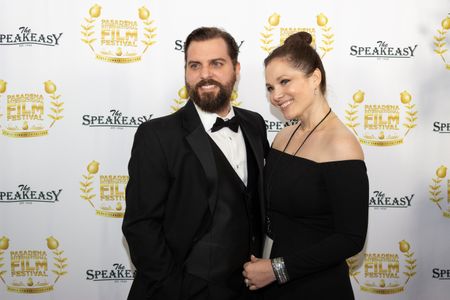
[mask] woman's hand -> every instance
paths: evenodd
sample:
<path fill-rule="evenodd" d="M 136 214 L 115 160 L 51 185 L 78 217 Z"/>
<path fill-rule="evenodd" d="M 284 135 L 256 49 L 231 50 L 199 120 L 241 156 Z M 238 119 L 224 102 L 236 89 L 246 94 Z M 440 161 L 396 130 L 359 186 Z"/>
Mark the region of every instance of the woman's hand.
<path fill-rule="evenodd" d="M 261 288 L 267 285 L 276 280 L 275 275 L 272 268 L 271 259 L 263 259 L 257 258 L 251 254 L 251 261 L 244 264 L 244 270 L 242 273 L 245 279 L 245 283 L 250 290 L 256 290 Z"/>

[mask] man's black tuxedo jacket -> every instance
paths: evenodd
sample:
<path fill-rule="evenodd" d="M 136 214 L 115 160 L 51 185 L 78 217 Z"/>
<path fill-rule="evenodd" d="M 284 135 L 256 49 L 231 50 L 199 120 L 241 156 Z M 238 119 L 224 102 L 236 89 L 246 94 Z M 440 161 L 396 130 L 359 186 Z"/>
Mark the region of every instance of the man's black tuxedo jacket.
<path fill-rule="evenodd" d="M 137 271 L 128 299 L 179 300 L 183 273 L 183 265 L 193 245 L 208 229 L 215 206 L 217 194 L 217 173 L 210 140 L 203 126 L 193 103 L 189 100 L 186 105 L 174 114 L 149 121 L 140 125 L 135 135 L 129 167 L 129 180 L 126 190 L 126 210 L 122 229 L 128 243 L 132 261 L 136 267 Z M 258 168 L 258 190 L 261 206 L 261 223 L 264 223 L 264 207 L 262 182 L 264 159 L 269 148 L 267 140 L 265 123 L 262 117 L 257 113 L 235 107 L 235 114 L 239 119 L 241 128 L 256 159 Z"/>

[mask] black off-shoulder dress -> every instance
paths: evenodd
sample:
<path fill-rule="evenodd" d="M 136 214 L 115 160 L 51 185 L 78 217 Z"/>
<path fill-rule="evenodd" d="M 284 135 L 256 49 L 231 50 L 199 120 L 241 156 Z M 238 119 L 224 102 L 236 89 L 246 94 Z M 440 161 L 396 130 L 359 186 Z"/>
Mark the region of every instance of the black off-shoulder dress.
<path fill-rule="evenodd" d="M 264 289 L 264 299 L 279 299 L 314 300 L 331 299 L 348 300 L 354 298 L 347 265 L 345 260 L 361 251 L 364 246 L 368 222 L 368 208 L 369 186 L 365 163 L 361 160 L 345 160 L 320 163 L 297 156 L 293 156 L 271 148 L 265 168 L 266 194 L 268 201 L 268 215 L 270 219 L 270 234 L 274 242 L 271 253 L 271 258 L 282 257 L 290 280 L 283 284 L 273 283 Z"/>

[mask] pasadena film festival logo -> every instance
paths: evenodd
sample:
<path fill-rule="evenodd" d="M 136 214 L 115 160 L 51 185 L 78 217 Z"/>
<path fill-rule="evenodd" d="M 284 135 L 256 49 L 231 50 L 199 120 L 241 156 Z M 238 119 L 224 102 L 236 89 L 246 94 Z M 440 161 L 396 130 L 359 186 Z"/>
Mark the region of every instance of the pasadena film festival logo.
<path fill-rule="evenodd" d="M 99 18 L 102 13 L 102 7 L 96 4 L 89 9 L 89 16 L 84 18 L 84 22 L 81 26 L 82 42 L 88 45 L 95 55 L 96 59 L 107 62 L 116 63 L 132 63 L 140 61 L 143 55 L 145 54 L 149 47 L 156 43 L 155 37 L 157 36 L 156 31 L 157 27 L 153 26 L 154 21 L 150 17 L 150 11 L 144 6 L 136 10 L 136 15 L 124 19 L 106 15 L 104 18 Z"/>
<path fill-rule="evenodd" d="M 64 102 L 59 101 L 61 96 L 56 94 L 57 86 L 50 80 L 43 83 L 43 91 L 29 91 L 13 92 L 6 94 L 7 88 L 7 82 L 0 79 L 0 128 L 3 135 L 8 137 L 17 138 L 39 137 L 48 135 L 48 131 L 55 125 L 55 123 L 63 118 L 62 114 Z"/>
<path fill-rule="evenodd" d="M 363 108 L 362 125 L 363 129 L 361 132 L 358 128 L 361 124 L 359 120 L 360 116 L 359 106 L 365 101 L 365 93 L 359 89 L 353 96 L 353 103 L 348 104 L 349 108 L 345 112 L 346 125 L 357 135 L 361 143 L 372 146 L 390 146 L 402 144 L 405 138 L 412 129 L 416 127 L 417 115 L 417 110 L 415 110 L 415 104 L 411 104 L 412 96 L 406 91 L 401 92 L 399 103 L 402 105 L 394 104 L 385 104 L 377 103 L 365 104 Z"/>
<path fill-rule="evenodd" d="M 262 44 L 261 49 L 267 53 L 271 53 L 273 49 L 284 43 L 285 40 L 291 35 L 297 32 L 304 31 L 310 33 L 312 37 L 312 41 L 311 45 L 316 48 L 316 27 L 279 27 L 281 18 L 280 14 L 274 13 L 268 19 L 268 23 L 264 27 L 264 31 L 260 33 L 262 38 L 260 40 Z M 328 26 L 328 18 L 321 12 L 316 18 L 316 24 L 319 26 L 322 36 L 319 48 L 321 53 L 321 60 L 329 52 L 333 50 L 334 36 L 330 26 Z M 279 28 L 279 31 L 275 30 Z"/>
<path fill-rule="evenodd" d="M 37 202 L 42 203 L 54 203 L 60 201 L 60 196 L 62 189 L 46 191 L 36 190 L 25 184 L 19 184 L 16 191 L 0 191 L 0 203 L 20 203 L 20 204 Z"/>
<path fill-rule="evenodd" d="M 63 33 L 50 33 L 52 34 L 44 33 L 40 33 L 34 32 L 31 28 L 24 26 L 20 26 L 17 33 L 0 33 L 0 45 L 9 45 L 30 46 L 34 45 L 51 46 L 59 46 L 59 41 Z"/>
<path fill-rule="evenodd" d="M 63 256 L 64 251 L 59 249 L 59 241 L 52 236 L 42 240 L 47 242 L 40 247 L 21 249 L 14 248 L 13 244 L 8 237 L 4 236 L 0 240 L 0 279 L 6 287 L 8 292 L 23 294 L 33 294 L 50 292 L 54 290 L 56 284 L 61 277 L 67 274 L 67 258 Z"/>
<path fill-rule="evenodd" d="M 393 196 L 387 195 L 382 191 L 373 191 L 372 195 L 369 199 L 369 207 L 377 209 L 401 208 L 406 208 L 411 207 L 412 203 L 411 204 L 412 200 L 416 194 L 407 195 L 400 197 Z"/>
<path fill-rule="evenodd" d="M 364 255 L 363 267 L 359 267 L 358 258 L 354 257 L 347 259 L 347 263 L 349 266 L 349 274 L 360 287 L 361 291 L 370 293 L 383 295 L 400 293 L 404 291 L 410 279 L 416 275 L 416 260 L 414 256 L 415 253 L 410 251 L 411 247 L 407 241 L 403 240 L 399 242 L 398 251 L 382 252 L 371 253 L 367 251 Z"/>
<path fill-rule="evenodd" d="M 98 269 L 90 269 L 86 271 L 86 280 L 91 281 L 105 281 L 124 282 L 131 281 L 135 278 L 136 270 L 128 269 L 122 264 L 118 263 L 114 263 L 110 268 Z"/>
<path fill-rule="evenodd" d="M 429 186 L 429 190 L 430 200 L 439 208 L 445 218 L 450 218 L 450 179 L 446 180 L 447 172 L 447 166 L 440 166 L 436 171 L 435 176 L 432 180 L 432 182 Z M 448 197 L 445 200 L 445 195 Z"/>
<path fill-rule="evenodd" d="M 403 58 L 413 58 L 418 45 L 402 47 L 395 47 L 391 46 L 385 41 L 377 41 L 375 45 L 369 46 L 354 45 L 350 46 L 350 55 L 360 58 L 375 58 L 380 59 Z"/>
<path fill-rule="evenodd" d="M 90 204 L 96 211 L 97 215 L 105 217 L 118 218 L 123 218 L 125 209 L 125 190 L 129 177 L 124 175 L 103 174 L 96 176 L 98 175 L 100 163 L 94 160 L 87 165 L 87 173 L 82 175 L 82 180 L 80 183 L 80 189 L 81 193 L 80 197 Z"/>
<path fill-rule="evenodd" d="M 185 105 L 189 98 L 188 92 L 185 86 L 182 87 L 182 88 L 178 90 L 178 98 L 173 99 L 174 104 L 170 106 L 173 112 L 177 111 Z M 242 103 L 237 100 L 238 98 L 238 94 L 236 90 L 233 90 L 231 97 L 231 104 L 234 106 L 239 107 Z"/>
<path fill-rule="evenodd" d="M 124 115 L 120 110 L 112 109 L 109 111 L 110 115 L 83 115 L 82 120 L 83 118 L 82 124 L 83 126 L 94 127 L 107 127 L 112 129 L 135 128 L 141 124 L 149 120 L 153 117 L 153 114 L 148 115 L 136 116 L 130 116 Z"/>
<path fill-rule="evenodd" d="M 449 13 L 441 22 L 441 28 L 437 29 L 437 33 L 434 37 L 434 44 L 435 48 L 434 51 L 442 60 L 447 70 L 450 70 L 450 63 L 447 59 L 448 53 L 448 46 L 446 41 L 448 30 L 449 32 L 450 26 L 450 18 Z"/>

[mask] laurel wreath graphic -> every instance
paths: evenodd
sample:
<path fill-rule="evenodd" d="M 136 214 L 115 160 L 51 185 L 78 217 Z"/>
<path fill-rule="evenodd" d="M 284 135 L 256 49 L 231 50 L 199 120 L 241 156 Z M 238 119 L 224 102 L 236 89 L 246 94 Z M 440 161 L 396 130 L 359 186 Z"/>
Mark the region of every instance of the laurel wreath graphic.
<path fill-rule="evenodd" d="M 273 15 L 268 18 L 268 24 L 264 26 L 265 30 L 265 31 L 261 32 L 262 39 L 259 40 L 262 42 L 263 46 L 261 46 L 261 49 L 268 53 L 269 53 L 276 47 L 271 45 L 273 41 L 273 34 L 272 32 L 279 24 L 280 15 L 279 15 L 275 13 Z"/>
<path fill-rule="evenodd" d="M 80 39 L 89 46 L 94 53 L 96 52 L 91 44 L 97 40 L 96 38 L 91 38 L 91 36 L 96 32 L 92 29 L 95 27 L 95 22 L 96 22 L 99 15 L 95 17 L 91 16 L 90 18 L 84 18 L 84 20 L 88 23 L 86 24 L 82 24 L 81 26 L 83 30 L 81 33 L 84 37 L 84 38 Z"/>
<path fill-rule="evenodd" d="M 357 103 L 354 99 L 353 104 L 348 102 L 348 105 L 350 109 L 346 110 L 345 111 L 345 119 L 349 122 L 345 124 L 354 131 L 354 133 L 358 136 L 358 134 L 355 129 L 356 127 L 360 125 L 360 123 L 356 123 L 356 122 L 358 118 L 357 112 L 358 114 L 358 108 L 360 103 Z"/>
<path fill-rule="evenodd" d="M 325 25 L 318 24 L 322 31 L 323 31 L 322 36 L 323 38 L 321 42 L 323 43 L 323 46 L 320 46 L 319 49 L 321 49 L 323 52 L 321 56 L 321 59 L 323 59 L 326 54 L 334 49 L 332 46 L 334 42 L 334 35 L 331 31 L 332 27 L 326 25 L 329 23 L 323 24 Z"/>
<path fill-rule="evenodd" d="M 441 183 L 443 179 L 437 176 L 435 177 L 437 178 L 432 178 L 432 180 L 434 184 L 430 185 L 429 186 L 430 200 L 438 206 L 441 211 L 444 211 L 439 203 L 440 202 L 443 200 L 443 197 L 440 197 L 441 192 L 440 187 L 440 183 Z"/>
<path fill-rule="evenodd" d="M 83 38 L 81 40 L 89 46 L 95 54 L 95 50 L 92 44 L 98 39 L 91 37 L 94 33 L 95 23 L 98 19 L 101 13 L 101 6 L 95 5 L 90 8 L 89 13 L 90 17 L 83 19 L 87 22 L 81 25 Z M 144 6 L 138 10 L 138 15 L 141 20 L 145 26 L 144 29 L 144 33 L 145 39 L 141 41 L 145 46 L 142 54 L 144 54 L 150 46 L 156 43 L 155 38 L 158 35 L 155 33 L 158 27 L 152 27 L 154 20 L 149 19 L 150 15 L 150 11 Z M 122 53 L 120 47 L 115 54 L 121 55 Z M 128 53 L 129 57 L 137 54 L 135 53 Z M 109 52 L 104 54 L 110 54 Z"/>
<path fill-rule="evenodd" d="M 147 32 L 143 34 L 146 38 L 146 40 L 144 40 L 141 42 L 147 46 L 145 48 L 143 52 L 144 54 L 150 46 L 156 43 L 157 42 L 153 39 L 158 35 L 154 33 L 156 31 L 157 27 L 151 27 L 151 26 L 154 21 L 155 20 L 150 20 L 148 21 L 144 20 L 143 23 L 148 27 L 144 27 L 144 30 Z"/>
<path fill-rule="evenodd" d="M 81 182 L 80 183 L 80 189 L 82 192 L 81 196 L 80 197 L 84 199 L 90 203 L 93 208 L 95 208 L 95 207 L 91 201 L 96 195 L 97 194 L 92 194 L 90 193 L 94 190 L 93 189 L 91 186 L 93 182 L 92 179 L 94 178 L 94 174 L 93 173 L 89 173 L 86 175 L 83 174 L 82 176 L 85 180 Z"/>
<path fill-rule="evenodd" d="M 56 270 L 52 270 L 53 273 L 57 275 L 56 280 L 55 278 L 54 284 L 57 282 L 60 277 L 68 273 L 64 270 L 67 266 L 67 264 L 65 263 L 67 260 L 67 258 L 62 257 L 62 254 L 65 252 L 62 250 L 58 251 L 57 247 L 56 249 L 51 252 L 56 255 L 55 260 L 58 262 L 53 265 L 57 268 Z"/>
<path fill-rule="evenodd" d="M 409 250 L 408 251 L 403 253 L 406 258 L 405 259 L 406 264 L 405 267 L 408 271 L 407 272 L 403 272 L 403 274 L 407 276 L 404 286 L 406 286 L 406 285 L 410 279 L 416 275 L 416 272 L 414 271 L 416 267 L 416 259 L 413 258 L 414 254 L 414 252 L 410 253 Z"/>
<path fill-rule="evenodd" d="M 348 109 L 345 110 L 345 119 L 348 121 L 344 124 L 347 126 L 358 136 L 358 134 L 355 128 L 361 124 L 357 122 L 358 118 L 358 108 L 360 104 L 364 101 L 364 91 L 358 90 L 353 96 L 353 103 L 348 103 Z M 401 102 L 407 110 L 405 112 L 407 116 L 405 117 L 405 121 L 402 125 L 407 128 L 407 130 L 404 135 L 404 138 L 409 133 L 411 129 L 417 126 L 416 122 L 418 118 L 417 116 L 418 112 L 415 108 L 415 104 L 411 103 L 412 96 L 406 91 L 400 92 L 400 100 Z"/>
<path fill-rule="evenodd" d="M 437 29 L 438 35 L 433 37 L 435 41 L 434 44 L 436 48 L 434 51 L 436 53 L 441 57 L 445 65 L 447 70 L 450 70 L 450 63 L 447 63 L 446 58 L 444 55 L 448 50 L 445 46 L 446 46 L 446 41 L 445 43 L 446 35 L 450 26 L 450 19 L 447 15 L 447 18 L 442 21 L 441 24 L 441 29 Z"/>
<path fill-rule="evenodd" d="M 60 95 L 56 95 L 54 91 L 52 94 L 51 92 L 50 98 L 54 100 L 55 101 L 51 101 L 51 103 L 53 107 L 51 107 L 51 111 L 55 114 L 48 114 L 48 118 L 49 117 L 53 120 L 50 126 L 48 127 L 51 128 L 54 124 L 55 122 L 62 119 L 64 117 L 59 114 L 64 111 L 64 108 L 62 107 L 64 104 L 64 102 L 59 102 L 58 99 L 62 96 Z"/>
<path fill-rule="evenodd" d="M 360 284 L 359 281 L 356 276 L 360 274 L 360 273 L 361 272 L 357 271 L 358 267 L 358 260 L 356 257 L 352 257 L 346 260 L 349 268 L 349 274 L 358 284 L 358 285 Z"/>
<path fill-rule="evenodd" d="M 273 30 L 276 29 L 279 24 L 280 20 L 280 15 L 273 13 L 268 19 L 268 23 L 264 27 L 264 31 L 260 33 L 262 38 L 260 40 L 262 44 L 261 49 L 269 54 L 277 47 L 271 43 L 274 41 L 273 36 Z M 332 28 L 328 25 L 328 18 L 322 13 L 317 16 L 317 24 L 320 28 L 322 32 L 322 41 L 321 39 L 322 46 L 318 48 L 323 51 L 321 59 L 329 52 L 333 50 L 334 36 L 332 32 Z"/>
<path fill-rule="evenodd" d="M 418 110 L 414 111 L 415 104 L 414 104 L 407 103 L 403 105 L 408 109 L 405 114 L 409 115 L 405 118 L 408 122 L 406 122 L 402 125 L 404 126 L 407 128 L 408 128 L 404 136 L 406 137 L 406 136 L 410 131 L 413 128 L 417 126 L 416 122 L 418 118 L 417 115 L 417 111 Z"/>
<path fill-rule="evenodd" d="M 7 272 L 6 270 L 2 270 L 2 268 L 3 268 L 5 264 L 3 262 L 4 258 L 3 255 L 5 252 L 1 250 L 0 251 L 0 280 L 2 280 L 5 285 L 6 283 L 3 277 L 3 275 Z"/>

